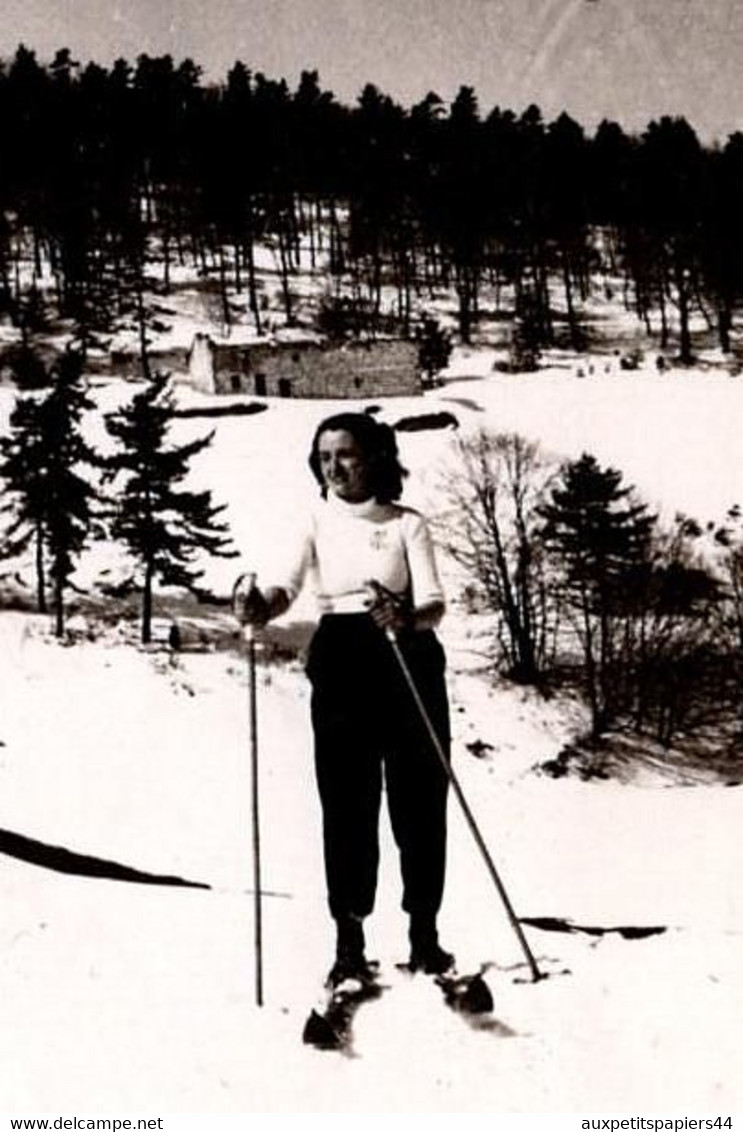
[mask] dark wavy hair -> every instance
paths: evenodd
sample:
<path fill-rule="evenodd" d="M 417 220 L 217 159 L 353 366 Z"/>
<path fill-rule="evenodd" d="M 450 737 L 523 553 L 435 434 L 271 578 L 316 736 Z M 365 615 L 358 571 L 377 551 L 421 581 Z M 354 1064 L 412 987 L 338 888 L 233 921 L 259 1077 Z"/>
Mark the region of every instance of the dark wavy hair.
<path fill-rule="evenodd" d="M 319 442 L 322 435 L 330 431 L 347 431 L 362 449 L 369 470 L 369 485 L 371 493 L 379 503 L 388 503 L 399 499 L 402 492 L 404 478 L 409 473 L 400 464 L 395 433 L 391 427 L 375 420 L 372 416 L 364 413 L 343 412 L 325 419 L 318 426 L 313 438 L 309 459 L 309 464 L 315 478 L 321 487 L 324 498 L 328 492 L 323 479 L 320 463 Z"/>

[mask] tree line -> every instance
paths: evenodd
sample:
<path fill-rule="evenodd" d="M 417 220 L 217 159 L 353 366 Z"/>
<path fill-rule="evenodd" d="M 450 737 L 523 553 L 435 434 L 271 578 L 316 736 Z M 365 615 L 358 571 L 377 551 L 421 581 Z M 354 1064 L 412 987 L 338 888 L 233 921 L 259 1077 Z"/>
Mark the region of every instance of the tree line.
<path fill-rule="evenodd" d="M 84 354 L 95 335 L 125 315 L 145 334 L 153 264 L 157 261 L 159 285 L 168 291 L 177 265 L 190 267 L 215 282 L 222 319 L 231 322 L 231 296 L 244 296 L 257 331 L 264 329 L 265 314 L 256 264 L 258 244 L 270 243 L 277 258 L 285 320 L 297 321 L 297 296 L 292 284 L 303 247 L 312 262 L 328 270 L 332 288 L 323 313 L 328 325 L 353 330 L 363 309 L 367 329 L 390 320 L 402 334 L 414 333 L 416 312 L 443 292 L 455 296 L 459 335 L 468 343 L 484 315 L 500 312 L 506 300 L 522 341 L 532 348 L 564 341 L 577 350 L 586 344 L 582 308 L 593 287 L 619 288 L 619 297 L 665 348 L 676 348 L 682 362 L 692 361 L 692 319 L 701 318 L 728 351 L 743 285 L 743 134 L 733 134 L 723 146 L 704 146 L 686 119 L 664 117 L 635 137 L 608 120 L 591 136 L 566 113 L 547 123 L 536 105 L 520 114 L 498 107 L 482 112 L 474 88 L 463 85 L 449 107 L 433 92 L 408 109 L 368 83 L 353 107 L 345 106 L 320 85 L 317 71 L 304 71 L 295 89 L 236 62 L 223 82 L 205 83 L 195 61 L 141 55 L 133 65 L 121 58 L 110 67 L 78 64 L 64 48 L 45 66 L 23 45 L 0 69 L 0 121 L 4 135 L 0 176 L 0 308 L 28 338 L 51 317 L 69 320 Z"/>

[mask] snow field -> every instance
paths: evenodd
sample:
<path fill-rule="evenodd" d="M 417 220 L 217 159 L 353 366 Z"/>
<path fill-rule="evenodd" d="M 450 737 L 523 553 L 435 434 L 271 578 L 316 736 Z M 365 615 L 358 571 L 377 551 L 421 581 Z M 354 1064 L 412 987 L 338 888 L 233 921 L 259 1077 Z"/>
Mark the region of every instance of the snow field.
<path fill-rule="evenodd" d="M 319 811 L 312 776 L 308 689 L 299 664 L 260 666 L 259 682 L 266 1006 L 254 1006 L 246 660 L 233 652 L 171 656 L 122 644 L 115 632 L 68 649 L 51 641 L 45 619 L 4 611 L 0 616 L 0 829 L 141 869 L 209 884 L 210 890 L 147 886 L 64 875 L 0 855 L 0 1001 L 0 1111 L 302 1113 L 731 1111 L 741 1107 L 738 1029 L 743 1006 L 740 961 L 741 792 L 722 786 L 679 787 L 649 773 L 633 784 L 550 779 L 532 768 L 557 754 L 581 715 L 579 707 L 492 682 L 485 668 L 480 624 L 453 601 L 441 631 L 448 655 L 455 733 L 455 767 L 518 914 L 601 928 L 664 926 L 666 932 L 641 939 L 524 929 L 547 980 L 531 985 L 519 948 L 454 800 L 450 809 L 450 860 L 441 936 L 466 969 L 486 962 L 497 1003 L 492 1032 L 473 1032 L 440 1005 L 435 987 L 394 971 L 406 952 L 396 856 L 385 819 L 378 907 L 369 923 L 369 948 L 394 986 L 357 1016 L 357 1058 L 344 1059 L 303 1048 L 298 1035 L 330 958 L 333 938 L 324 907 Z M 422 399 L 382 402 L 382 420 L 440 408 L 455 412 L 466 431 L 481 425 L 520 432 L 560 458 L 588 450 L 622 470 L 651 507 L 717 521 L 743 494 L 739 441 L 743 384 L 720 374 L 597 373 L 582 379 L 562 368 L 511 378 L 489 373 L 492 357 L 459 352 L 445 385 Z M 206 582 L 225 594 L 240 569 L 256 569 L 265 583 L 284 565 L 298 521 L 317 495 L 305 462 L 316 422 L 348 403 L 275 403 L 253 417 L 178 423 L 179 441 L 216 427 L 215 442 L 194 467 L 193 481 L 225 503 L 241 558 L 208 565 Z M 450 458 L 450 432 L 399 434 L 403 462 L 412 470 L 406 498 L 433 514 L 442 509 L 439 474 Z M 110 560 L 99 547 L 84 570 L 90 579 Z M 302 620 L 311 610 L 304 598 L 284 621 Z M 478 739 L 492 747 L 475 759 L 465 747 Z M 458 573 L 441 557 L 453 599 Z M 107 405 L 131 391 L 123 387 L 103 391 Z"/>

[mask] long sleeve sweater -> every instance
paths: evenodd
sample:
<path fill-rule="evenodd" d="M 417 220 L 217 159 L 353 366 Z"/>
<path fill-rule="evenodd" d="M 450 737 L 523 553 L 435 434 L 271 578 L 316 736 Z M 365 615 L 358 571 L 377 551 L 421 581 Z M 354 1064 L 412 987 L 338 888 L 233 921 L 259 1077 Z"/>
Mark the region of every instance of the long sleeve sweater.
<path fill-rule="evenodd" d="M 313 514 L 285 576 L 276 580 L 276 584 L 285 591 L 291 603 L 307 578 L 313 587 L 320 613 L 364 611 L 368 604 L 368 584 L 372 579 L 399 596 L 406 597 L 416 609 L 433 602 L 444 603 L 444 596 L 436 565 L 431 537 L 425 520 L 417 511 L 394 503 L 382 504 L 371 499 L 354 505 L 331 495 Z"/>

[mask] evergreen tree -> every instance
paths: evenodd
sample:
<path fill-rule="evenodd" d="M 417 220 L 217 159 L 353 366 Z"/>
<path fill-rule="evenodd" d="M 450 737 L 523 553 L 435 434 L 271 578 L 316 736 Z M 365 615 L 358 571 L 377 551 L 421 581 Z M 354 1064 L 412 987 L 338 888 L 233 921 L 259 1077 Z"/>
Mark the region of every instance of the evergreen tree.
<path fill-rule="evenodd" d="M 93 407 L 81 384 L 81 361 L 79 355 L 68 351 L 59 360 L 52 372 L 52 386 L 43 398 L 29 397 L 20 400 L 11 414 L 11 433 L 0 441 L 0 473 L 6 481 L 8 500 L 3 510 L 12 517 L 3 541 L 3 557 L 14 557 L 33 547 L 35 559 L 38 610 L 45 613 L 47 576 L 52 583 L 56 636 L 62 636 L 64 629 L 64 595 L 78 558 L 88 539 L 94 502 L 98 493 L 84 473 L 86 469 L 98 464 L 98 456 L 82 437 L 81 424 L 84 413 Z"/>
<path fill-rule="evenodd" d="M 509 370 L 518 373 L 533 372 L 538 370 L 541 354 L 541 346 L 543 339 L 543 325 L 539 299 L 534 288 L 522 285 L 517 288 L 515 299 L 515 308 L 509 350 Z"/>
<path fill-rule="evenodd" d="M 439 325 L 438 321 L 427 314 L 423 318 L 417 334 L 418 350 L 418 361 L 420 368 L 425 375 L 429 385 L 433 384 L 436 374 L 447 367 L 452 351 L 451 335 Z"/>
<path fill-rule="evenodd" d="M 131 403 L 105 419 L 107 431 L 122 444 L 120 451 L 108 460 L 110 476 L 121 475 L 124 480 L 112 529 L 113 536 L 124 543 L 138 564 L 142 589 L 141 638 L 143 643 L 150 643 L 153 608 L 153 587 L 157 579 L 163 584 L 193 589 L 204 572 L 194 564 L 200 553 L 221 557 L 234 556 L 227 525 L 217 519 L 225 507 L 213 505 L 211 491 L 193 492 L 177 488 L 187 475 L 192 458 L 210 445 L 213 433 L 182 446 L 168 445 L 168 434 L 176 410 L 167 387 L 167 375 L 156 374 L 144 390 L 133 398 Z"/>
<path fill-rule="evenodd" d="M 649 514 L 645 505 L 634 500 L 632 488 L 623 486 L 621 472 L 611 468 L 602 468 L 592 455 L 583 454 L 580 459 L 564 466 L 547 502 L 540 509 L 544 521 L 543 538 L 557 562 L 566 604 L 572 612 L 583 649 L 588 696 L 591 709 L 593 734 L 596 738 L 616 715 L 620 689 L 616 667 L 617 632 L 626 608 L 626 598 L 636 570 L 647 560 L 655 517 Z"/>
<path fill-rule="evenodd" d="M 643 137 L 639 157 L 635 190 L 638 196 L 640 223 L 644 247 L 640 265 L 646 272 L 657 265 L 661 275 L 656 284 L 662 323 L 662 346 L 667 346 L 668 328 L 665 304 L 669 295 L 677 310 L 680 362 L 686 366 L 693 361 L 691 330 L 691 318 L 698 301 L 700 278 L 700 240 L 706 194 L 707 169 L 702 148 L 692 127 L 682 118 L 663 117 L 659 122 L 651 122 Z"/>
<path fill-rule="evenodd" d="M 581 324 L 578 303 L 588 297 L 588 263 L 589 243 L 587 197 L 588 179 L 588 147 L 582 128 L 564 112 L 549 128 L 545 144 L 545 160 L 550 189 L 546 210 L 549 235 L 557 247 L 560 271 L 562 275 L 571 347 L 577 350 L 585 348 L 585 334 Z"/>
<path fill-rule="evenodd" d="M 4 501 L 0 511 L 10 521 L 3 532 L 0 556 L 4 559 L 13 559 L 33 548 L 35 565 L 38 612 L 46 613 L 46 585 L 44 555 L 44 539 L 46 527 L 47 503 L 48 462 L 43 409 L 37 398 L 27 397 L 17 402 L 10 416 L 10 433 L 0 439 L 0 476 L 4 481 Z"/>
<path fill-rule="evenodd" d="M 736 306 L 743 294 L 743 220 L 740 207 L 741 192 L 743 188 L 743 134 L 738 132 L 729 138 L 724 150 L 712 153 L 709 160 L 710 193 L 705 203 L 704 228 L 701 244 L 701 257 L 706 294 L 710 296 L 716 307 L 719 344 L 726 353 L 732 350 L 733 318 Z"/>
<path fill-rule="evenodd" d="M 478 304 L 485 238 L 485 219 L 488 207 L 488 195 L 483 175 L 482 125 L 476 96 L 473 87 L 461 86 L 454 100 L 446 124 L 441 171 L 437 178 L 440 186 L 439 207 L 441 249 L 453 270 L 458 306 L 459 331 L 463 343 L 471 343 L 472 329 L 478 318 Z"/>
<path fill-rule="evenodd" d="M 84 414 L 95 406 L 87 396 L 82 383 L 82 361 L 79 354 L 68 350 L 59 360 L 53 372 L 53 385 L 42 405 L 48 448 L 48 469 L 46 535 L 49 559 L 49 575 L 52 583 L 56 636 L 61 637 L 64 630 L 64 596 L 77 561 L 89 538 L 94 503 L 100 494 L 83 472 L 100 464 L 100 458 L 84 438 L 81 425 Z"/>

